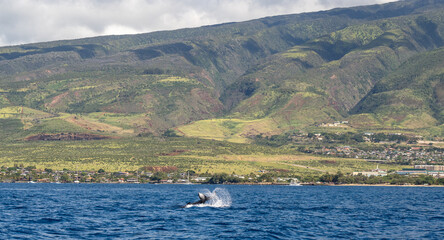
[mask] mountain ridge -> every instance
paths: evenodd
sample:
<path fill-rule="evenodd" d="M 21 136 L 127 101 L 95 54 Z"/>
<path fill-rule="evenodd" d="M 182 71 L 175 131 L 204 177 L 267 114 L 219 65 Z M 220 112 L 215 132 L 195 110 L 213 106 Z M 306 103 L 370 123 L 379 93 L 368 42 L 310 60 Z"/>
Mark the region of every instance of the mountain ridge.
<path fill-rule="evenodd" d="M 68 125 L 60 128 L 58 132 L 80 128 L 87 132 L 103 131 L 109 135 L 150 133 L 160 134 L 169 129 L 189 125 L 199 126 L 199 120 L 233 118 L 233 125 L 228 121 L 214 121 L 227 134 L 234 134 L 243 138 L 258 134 L 276 134 L 317 125 L 323 122 L 342 120 L 365 113 L 356 110 L 386 76 L 395 71 L 406 61 L 443 46 L 444 21 L 443 14 L 444 0 L 431 0 L 423 1 L 411 0 L 378 5 L 336 9 L 314 13 L 295 14 L 269 17 L 242 22 L 221 24 L 196 28 L 131 35 L 97 37 L 81 39 L 29 44 L 0 48 L 0 119 L 19 119 L 26 134 L 43 133 L 41 126 L 57 118 Z M 10 108 L 22 106 L 52 114 L 51 118 L 39 118 L 30 113 L 28 117 Z M 440 127 L 440 114 L 437 109 L 426 124 L 414 127 L 419 129 Z M 391 124 L 402 128 L 406 128 L 401 124 Z M 436 93 L 441 94 L 439 84 Z M 72 120 L 75 115 L 79 121 Z"/>

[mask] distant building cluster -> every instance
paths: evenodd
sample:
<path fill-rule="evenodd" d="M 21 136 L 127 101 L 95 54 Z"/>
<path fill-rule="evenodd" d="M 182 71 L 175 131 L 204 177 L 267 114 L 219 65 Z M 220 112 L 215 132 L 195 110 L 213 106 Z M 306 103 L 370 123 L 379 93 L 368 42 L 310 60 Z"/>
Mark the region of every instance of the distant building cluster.
<path fill-rule="evenodd" d="M 324 127 L 347 127 L 349 123 L 349 121 L 336 121 L 332 123 L 322 123 L 319 125 L 317 126 Z"/>
<path fill-rule="evenodd" d="M 424 175 L 428 175 L 432 176 L 436 178 L 444 178 L 444 166 L 442 165 L 415 165 L 414 168 L 405 168 L 400 171 L 395 172 L 400 175 L 409 175 L 413 176 Z"/>
<path fill-rule="evenodd" d="M 0 169 L 0 182 L 28 182 L 51 183 L 55 183 L 59 182 L 64 183 L 74 183 L 78 182 L 87 183 L 145 183 L 149 182 L 172 183 L 188 183 L 189 181 L 198 182 L 204 182 L 208 181 L 209 177 L 195 176 L 188 176 L 187 173 L 171 174 L 166 173 L 161 176 L 156 176 L 155 173 L 143 171 L 125 172 L 121 171 L 117 172 L 91 171 L 73 171 L 69 170 L 59 171 L 54 171 L 50 169 L 38 169 L 27 167 L 12 167 L 10 168 L 4 168 Z"/>
<path fill-rule="evenodd" d="M 362 150 L 357 148 L 353 148 L 349 146 L 340 146 L 336 147 L 324 147 L 317 149 L 311 150 L 316 154 L 336 156 L 343 157 L 352 158 L 369 159 L 389 161 L 419 161 L 440 162 L 444 161 L 444 151 L 432 150 L 427 149 L 419 147 L 411 147 L 407 149 L 387 147 L 388 148 L 380 149 Z"/>
<path fill-rule="evenodd" d="M 444 166 L 442 165 L 415 165 L 414 168 L 405 168 L 399 171 L 397 171 L 394 173 L 401 175 L 419 176 L 420 175 L 428 175 L 432 176 L 436 178 L 444 178 Z M 388 173 L 387 170 L 379 169 L 377 166 L 377 168 L 369 171 L 355 172 L 352 173 L 353 177 L 354 176 L 362 175 L 367 177 L 376 176 L 387 176 Z"/>
<path fill-rule="evenodd" d="M 352 175 L 354 176 L 361 175 L 369 177 L 374 176 L 387 176 L 387 170 L 379 169 L 379 167 L 376 168 L 376 169 L 368 171 L 358 172 L 353 172 Z"/>

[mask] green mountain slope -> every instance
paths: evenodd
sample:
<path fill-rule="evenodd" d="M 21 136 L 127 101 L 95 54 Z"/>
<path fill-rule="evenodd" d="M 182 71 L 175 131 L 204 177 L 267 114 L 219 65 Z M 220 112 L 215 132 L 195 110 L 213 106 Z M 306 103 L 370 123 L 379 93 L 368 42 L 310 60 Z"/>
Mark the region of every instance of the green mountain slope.
<path fill-rule="evenodd" d="M 0 82 L 2 106 L 25 106 L 53 113 L 62 112 L 77 114 L 87 114 L 98 112 L 129 114 L 145 114 L 138 116 L 137 124 L 133 125 L 137 132 L 160 132 L 171 127 L 197 120 L 220 116 L 224 107 L 219 100 L 220 92 L 229 84 L 234 81 L 248 69 L 266 57 L 289 48 L 294 45 L 362 20 L 354 20 L 347 16 L 322 13 L 305 15 L 295 15 L 274 17 L 240 23 L 235 23 L 174 31 L 135 35 L 103 37 L 66 41 L 34 44 L 12 47 L 0 48 Z"/>
<path fill-rule="evenodd" d="M 228 87 L 222 99 L 225 100 L 226 105 L 235 106 L 230 115 L 237 118 L 259 118 L 272 117 L 277 120 L 283 127 L 313 124 L 331 121 L 339 120 L 348 116 L 351 109 L 372 90 L 379 81 L 396 69 L 404 62 L 411 58 L 416 58 L 418 53 L 425 52 L 443 45 L 444 41 L 439 30 L 444 27 L 443 15 L 441 9 L 425 13 L 369 22 L 348 27 L 325 36 L 294 47 L 289 50 L 271 57 L 267 63 L 258 66 L 256 71 L 243 76 L 240 81 Z"/>
<path fill-rule="evenodd" d="M 443 46 L 444 20 L 444 0 L 410 0 L 381 5 L 367 6 L 311 13 L 271 17 L 239 23 L 230 23 L 205 27 L 134 35 L 112 36 L 31 44 L 0 48 L 0 120 L 7 129 L 24 129 L 16 138 L 41 132 L 53 133 L 70 131 L 122 136 L 148 133 L 161 134 L 167 129 L 207 119 L 240 119 L 204 122 L 205 131 L 211 131 L 211 123 L 218 124 L 224 134 L 233 135 L 235 139 L 266 132 L 278 133 L 323 122 L 346 118 L 352 113 L 362 113 L 356 107 L 371 91 L 383 79 L 419 53 L 426 52 Z M 430 114 L 438 122 L 430 122 L 429 127 L 438 124 L 439 109 Z M 10 113 L 15 106 L 22 111 Z M 35 110 L 48 115 L 35 114 Z M 191 127 L 193 133 L 200 128 Z"/>
<path fill-rule="evenodd" d="M 444 48 L 439 49 L 421 54 L 410 59 L 399 68 L 377 83 L 370 93 L 352 110 L 352 114 L 360 114 L 368 116 L 369 113 L 379 122 L 381 127 L 394 127 L 412 129 L 424 128 L 436 126 L 441 126 L 444 122 Z"/>

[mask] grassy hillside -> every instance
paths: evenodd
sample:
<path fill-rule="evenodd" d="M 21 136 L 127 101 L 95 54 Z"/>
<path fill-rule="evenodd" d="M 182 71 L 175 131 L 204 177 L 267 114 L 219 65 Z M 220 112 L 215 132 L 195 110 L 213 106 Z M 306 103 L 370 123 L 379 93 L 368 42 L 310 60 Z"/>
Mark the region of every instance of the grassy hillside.
<path fill-rule="evenodd" d="M 436 126 L 440 126 L 441 130 L 444 122 L 444 102 L 443 98 L 444 86 L 444 49 L 441 48 L 437 50 L 424 53 L 412 58 L 405 63 L 398 69 L 377 83 L 371 92 L 353 109 L 353 113 L 362 115 L 371 113 L 375 120 L 379 122 L 378 126 L 389 128 L 398 128 L 413 129 L 426 128 Z"/>
<path fill-rule="evenodd" d="M 312 126 L 320 123 L 348 118 L 351 110 L 386 76 L 419 53 L 430 51 L 443 46 L 444 20 L 444 0 L 410 0 L 386 4 L 333 10 L 323 12 L 270 17 L 238 23 L 230 23 L 205 27 L 134 35 L 112 36 L 31 44 L 0 48 L 0 120 L 12 134 L 0 133 L 11 139 L 21 139 L 32 134 L 74 132 L 127 137 L 150 134 L 160 135 L 168 129 L 176 127 L 186 135 L 245 142 L 248 136 L 260 134 L 269 135 Z M 440 128 L 440 104 L 434 104 L 431 115 L 421 115 L 428 123 L 422 127 L 412 120 L 406 126 L 413 128 L 424 127 Z M 399 109 L 408 115 L 412 109 Z M 374 121 L 383 121 L 376 116 Z"/>
<path fill-rule="evenodd" d="M 240 119 L 212 119 L 208 120 L 202 120 L 183 126 L 176 128 L 177 132 L 186 137 L 195 137 L 205 139 L 210 139 L 222 141 L 227 141 L 237 143 L 245 143 L 249 142 L 247 137 L 261 134 L 274 135 L 282 133 L 280 129 L 276 127 L 276 122 L 272 119 L 244 120 Z"/>
<path fill-rule="evenodd" d="M 231 114 L 238 118 L 262 118 L 272 116 L 279 119 L 282 126 L 289 125 L 297 126 L 339 120 L 348 116 L 349 111 L 364 97 L 368 94 L 379 81 L 403 64 L 403 62 L 411 58 L 416 58 L 416 54 L 442 46 L 444 42 L 438 29 L 444 26 L 442 11 L 431 11 L 424 15 L 407 16 L 399 17 L 388 20 L 378 20 L 359 25 L 354 25 L 294 47 L 285 52 L 275 55 L 267 62 L 259 66 L 257 70 L 242 77 L 240 81 L 227 88 L 223 98 L 227 104 L 235 106 Z M 229 96 L 237 96 L 238 104 Z"/>

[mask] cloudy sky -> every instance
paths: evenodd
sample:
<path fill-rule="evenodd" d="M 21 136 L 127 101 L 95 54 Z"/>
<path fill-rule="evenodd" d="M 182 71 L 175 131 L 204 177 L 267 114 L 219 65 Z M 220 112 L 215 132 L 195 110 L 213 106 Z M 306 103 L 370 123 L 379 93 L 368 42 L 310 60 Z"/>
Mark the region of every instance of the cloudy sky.
<path fill-rule="evenodd" d="M 79 38 L 102 35 L 121 34 L 129 34 L 200 26 L 226 22 L 241 21 L 275 15 L 316 11 L 334 8 L 390 2 L 395 0 L 0 0 L 0 46 L 55 40 Z"/>

